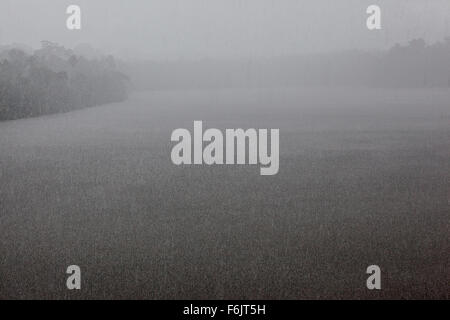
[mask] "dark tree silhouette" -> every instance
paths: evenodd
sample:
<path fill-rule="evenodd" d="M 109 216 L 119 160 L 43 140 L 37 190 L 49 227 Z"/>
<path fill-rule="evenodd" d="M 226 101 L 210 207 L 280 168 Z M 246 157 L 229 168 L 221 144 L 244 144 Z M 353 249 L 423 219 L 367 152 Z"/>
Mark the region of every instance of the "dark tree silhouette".
<path fill-rule="evenodd" d="M 113 56 L 109 56 L 91 60 L 76 55 L 73 51 L 48 41 L 43 41 L 41 49 L 37 50 L 31 55 L 17 49 L 10 49 L 0 53 L 0 120 L 15 119 L 68 111 L 107 103 L 123 101 L 127 96 L 127 77 L 117 71 Z"/>

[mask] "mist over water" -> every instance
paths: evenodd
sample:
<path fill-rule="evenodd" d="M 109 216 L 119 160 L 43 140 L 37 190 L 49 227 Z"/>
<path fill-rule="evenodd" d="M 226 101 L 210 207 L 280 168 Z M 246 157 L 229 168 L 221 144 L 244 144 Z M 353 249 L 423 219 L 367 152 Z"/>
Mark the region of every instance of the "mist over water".
<path fill-rule="evenodd" d="M 366 8 L 374 1 L 222 0 L 158 1 L 78 0 L 82 13 L 82 30 L 68 31 L 66 9 L 73 1 L 43 1 L 2 0 L 0 4 L 0 258 L 0 299 L 12 299 L 410 299 L 448 298 L 448 240 L 450 204 L 450 1 L 376 1 L 382 10 L 382 30 L 368 31 Z M 279 129 L 279 170 L 273 176 L 261 176 L 258 165 L 175 165 L 171 160 L 171 133 L 179 127 L 193 132 L 194 121 L 202 121 L 204 129 Z M 67 290 L 65 268 L 75 264 L 82 269 L 82 290 Z M 376 263 L 382 269 L 382 290 L 368 290 L 366 268 Z"/>

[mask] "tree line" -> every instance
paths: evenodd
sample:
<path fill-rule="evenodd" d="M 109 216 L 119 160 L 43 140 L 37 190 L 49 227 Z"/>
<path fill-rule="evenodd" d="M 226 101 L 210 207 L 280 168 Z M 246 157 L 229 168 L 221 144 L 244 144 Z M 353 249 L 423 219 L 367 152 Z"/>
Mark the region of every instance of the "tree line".
<path fill-rule="evenodd" d="M 0 52 L 0 120 L 9 120 L 62 112 L 126 100 L 127 94 L 128 78 L 117 69 L 115 59 L 111 56 L 106 56 L 89 59 L 76 54 L 73 50 L 67 49 L 55 43 L 43 41 L 42 48 L 30 53 L 20 49 L 11 48 Z"/>
<path fill-rule="evenodd" d="M 422 39 L 415 39 L 403 44 L 398 44 L 386 50 L 380 51 L 370 51 L 352 50 L 335 53 L 308 54 L 266 58 L 216 60 L 206 59 L 200 59 L 196 61 L 151 61 L 127 62 L 126 68 L 137 89 L 185 89 L 249 87 L 287 87 L 310 86 L 348 86 L 355 87 L 362 86 L 371 87 L 404 88 L 435 87 L 446 88 L 450 87 L 450 38 L 430 45 Z"/>

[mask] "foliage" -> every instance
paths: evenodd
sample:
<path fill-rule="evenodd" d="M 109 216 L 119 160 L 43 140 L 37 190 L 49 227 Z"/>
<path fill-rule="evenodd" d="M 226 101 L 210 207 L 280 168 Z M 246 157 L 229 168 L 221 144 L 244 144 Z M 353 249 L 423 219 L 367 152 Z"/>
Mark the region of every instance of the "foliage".
<path fill-rule="evenodd" d="M 0 53 L 0 120 L 23 118 L 68 111 L 103 104 L 122 101 L 127 98 L 127 78 L 116 69 L 116 64 L 112 56 L 89 60 L 81 56 L 76 55 L 73 51 L 53 43 L 44 41 L 41 49 L 37 50 L 33 54 L 28 54 L 18 49 L 10 49 Z"/>

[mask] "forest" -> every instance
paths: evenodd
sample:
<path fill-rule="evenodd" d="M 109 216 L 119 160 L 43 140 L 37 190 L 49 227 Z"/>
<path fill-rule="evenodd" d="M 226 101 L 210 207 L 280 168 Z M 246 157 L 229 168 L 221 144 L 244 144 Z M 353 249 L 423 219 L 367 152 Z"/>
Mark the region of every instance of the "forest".
<path fill-rule="evenodd" d="M 141 60 L 130 61 L 116 60 L 113 56 L 101 54 L 88 45 L 77 46 L 73 49 L 67 49 L 55 43 L 43 41 L 40 49 L 34 51 L 25 47 L 0 47 L 0 120 L 17 119 L 62 112 L 126 100 L 130 88 L 137 90 L 216 89 L 229 88 L 327 86 L 402 88 L 450 88 L 450 37 L 440 42 L 428 44 L 422 39 L 414 39 L 404 44 L 398 44 L 387 50 L 370 52 L 354 50 L 337 53 L 308 54 L 265 58 L 214 60 L 208 59 L 163 61 Z"/>
<path fill-rule="evenodd" d="M 423 39 L 413 39 L 407 43 L 397 44 L 388 49 L 375 51 L 349 50 L 338 52 L 295 55 L 264 58 L 218 60 L 204 59 L 193 61 L 176 60 L 172 61 L 149 61 L 129 62 L 123 67 L 133 80 L 135 87 L 142 90 L 153 89 L 169 90 L 174 89 L 182 89 L 250 87 L 270 87 L 333 86 L 390 88 L 450 88 L 450 37 L 442 41 L 430 44 L 426 43 Z"/>
<path fill-rule="evenodd" d="M 0 51 L 0 120 L 10 120 L 63 112 L 104 104 L 123 101 L 127 98 L 128 84 L 128 78 L 122 73 L 118 71 L 114 57 L 110 56 L 104 56 L 92 58 L 79 55 L 73 50 L 65 48 L 55 43 L 43 40 L 41 48 L 33 52 L 15 48 L 7 48 Z"/>

